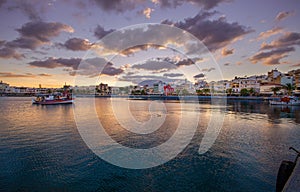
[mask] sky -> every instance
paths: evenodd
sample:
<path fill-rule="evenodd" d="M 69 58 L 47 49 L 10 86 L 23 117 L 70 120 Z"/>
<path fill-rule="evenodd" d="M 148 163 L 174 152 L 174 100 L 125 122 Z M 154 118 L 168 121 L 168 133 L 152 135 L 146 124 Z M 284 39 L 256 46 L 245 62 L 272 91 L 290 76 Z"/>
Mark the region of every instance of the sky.
<path fill-rule="evenodd" d="M 283 72 L 300 68 L 300 30 L 299 19 L 300 1 L 296 0 L 180 0 L 75 0 L 0 0 L 0 80 L 14 86 L 38 87 L 40 83 L 44 87 L 60 87 L 66 83 L 72 85 L 93 85 L 103 82 L 115 86 L 123 86 L 140 83 L 147 80 L 160 80 L 171 83 L 187 80 L 193 82 L 200 80 L 213 81 L 225 79 L 230 80 L 237 76 L 262 75 L 275 68 Z"/>

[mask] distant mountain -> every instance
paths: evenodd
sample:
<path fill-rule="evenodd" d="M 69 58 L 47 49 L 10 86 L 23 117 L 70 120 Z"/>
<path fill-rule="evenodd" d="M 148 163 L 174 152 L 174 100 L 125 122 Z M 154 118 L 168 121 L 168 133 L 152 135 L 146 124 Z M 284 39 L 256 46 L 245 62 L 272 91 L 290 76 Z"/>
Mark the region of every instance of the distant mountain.
<path fill-rule="evenodd" d="M 137 85 L 139 86 L 143 86 L 147 85 L 151 87 L 152 86 L 154 85 L 152 84 L 156 84 L 160 82 L 160 80 L 145 80 L 141 82 Z"/>

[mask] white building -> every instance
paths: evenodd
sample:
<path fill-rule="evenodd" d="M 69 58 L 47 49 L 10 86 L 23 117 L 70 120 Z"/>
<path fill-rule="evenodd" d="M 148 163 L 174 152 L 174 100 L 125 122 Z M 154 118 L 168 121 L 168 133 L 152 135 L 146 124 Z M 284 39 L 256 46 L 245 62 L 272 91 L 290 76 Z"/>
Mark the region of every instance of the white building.
<path fill-rule="evenodd" d="M 0 82 L 0 93 L 4 93 L 8 91 L 9 89 L 9 84 L 5 83 L 1 81 Z"/>

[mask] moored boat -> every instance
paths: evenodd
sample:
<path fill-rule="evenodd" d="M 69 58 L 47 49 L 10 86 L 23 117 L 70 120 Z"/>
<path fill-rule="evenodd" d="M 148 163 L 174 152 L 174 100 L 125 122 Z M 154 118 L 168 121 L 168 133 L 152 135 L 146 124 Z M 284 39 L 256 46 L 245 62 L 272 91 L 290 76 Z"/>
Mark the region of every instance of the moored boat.
<path fill-rule="evenodd" d="M 47 105 L 64 104 L 72 104 L 74 101 L 74 97 L 73 99 L 71 95 L 68 95 L 62 96 L 58 94 L 59 95 L 39 95 L 34 99 L 32 99 L 32 103 L 35 104 Z"/>
<path fill-rule="evenodd" d="M 292 106 L 299 105 L 300 107 L 300 100 L 299 100 L 295 97 L 290 96 L 287 96 L 280 98 L 280 100 L 270 100 L 269 103 L 271 105 L 285 105 Z"/>

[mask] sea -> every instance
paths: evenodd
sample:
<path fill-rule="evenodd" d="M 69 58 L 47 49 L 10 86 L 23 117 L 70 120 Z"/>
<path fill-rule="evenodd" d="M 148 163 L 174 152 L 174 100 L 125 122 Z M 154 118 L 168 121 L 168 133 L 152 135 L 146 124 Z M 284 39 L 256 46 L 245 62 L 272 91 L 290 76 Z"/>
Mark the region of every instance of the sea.
<path fill-rule="evenodd" d="M 231 100 L 226 102 L 171 100 L 132 100 L 125 98 L 76 98 L 75 103 L 70 105 L 32 105 L 30 97 L 0 97 L 0 191 L 118 191 L 122 192 L 163 191 L 219 191 L 253 191 L 258 192 L 275 191 L 277 173 L 282 160 L 294 160 L 296 155 L 289 147 L 300 149 L 300 107 L 294 106 L 271 106 L 263 101 Z M 126 156 L 115 152 L 124 146 L 128 149 L 150 150 L 160 146 L 174 138 L 179 128 L 181 131 L 177 140 L 173 139 L 172 148 L 181 149 L 172 156 L 167 153 L 160 154 L 165 161 L 157 163 L 153 156 L 144 162 L 139 162 L 134 154 Z M 109 143 L 99 138 L 99 146 L 93 146 L 86 136 L 93 125 L 95 115 L 105 134 L 114 144 Z M 204 150 L 198 150 L 204 145 L 202 141 L 210 142 Z"/>

